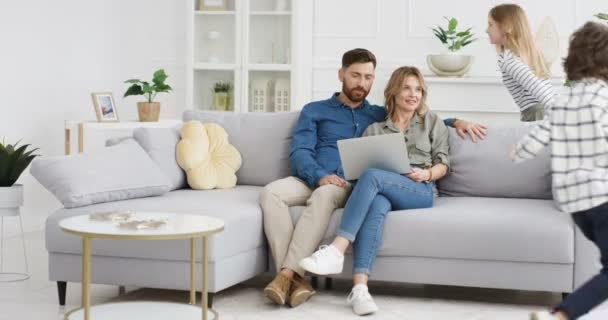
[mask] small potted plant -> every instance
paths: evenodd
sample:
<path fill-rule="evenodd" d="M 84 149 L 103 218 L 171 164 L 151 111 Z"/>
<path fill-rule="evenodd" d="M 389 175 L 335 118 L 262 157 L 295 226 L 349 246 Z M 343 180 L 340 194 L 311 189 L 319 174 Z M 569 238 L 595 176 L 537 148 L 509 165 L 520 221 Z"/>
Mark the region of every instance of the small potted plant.
<path fill-rule="evenodd" d="M 461 49 L 475 41 L 474 35 L 471 31 L 472 27 L 462 31 L 457 31 L 458 21 L 455 17 L 450 18 L 444 17 L 448 24 L 446 29 L 441 26 L 432 29 L 436 38 L 447 48 L 448 52 L 443 54 L 427 55 L 427 63 L 430 69 L 439 76 L 454 76 L 461 77 L 469 70 L 473 62 L 473 56 L 458 53 Z"/>
<path fill-rule="evenodd" d="M 19 215 L 19 207 L 23 205 L 23 186 L 15 183 L 22 173 L 37 155 L 33 154 L 38 148 L 28 150 L 29 144 L 18 146 L 19 141 L 15 145 L 5 144 L 4 139 L 0 144 L 0 215 Z"/>
<path fill-rule="evenodd" d="M 230 106 L 231 101 L 230 92 L 233 86 L 229 82 L 219 81 L 214 84 L 213 93 L 213 104 L 215 109 L 221 111 L 228 111 Z"/>
<path fill-rule="evenodd" d="M 137 103 L 138 109 L 139 121 L 146 122 L 158 121 L 160 114 L 160 102 L 153 102 L 158 93 L 171 91 L 172 89 L 165 81 L 168 77 L 163 69 L 160 69 L 153 73 L 153 78 L 151 82 L 143 81 L 139 79 L 131 79 L 124 82 L 132 84 L 125 93 L 123 97 L 134 95 L 144 95 L 147 101 Z"/>

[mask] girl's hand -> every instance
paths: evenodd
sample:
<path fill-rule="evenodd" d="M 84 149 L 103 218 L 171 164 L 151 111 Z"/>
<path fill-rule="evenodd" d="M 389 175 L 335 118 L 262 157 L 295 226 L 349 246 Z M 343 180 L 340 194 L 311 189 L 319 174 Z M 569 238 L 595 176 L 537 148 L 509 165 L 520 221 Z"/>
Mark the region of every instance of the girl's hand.
<path fill-rule="evenodd" d="M 405 175 L 405 176 L 418 183 L 428 181 L 429 177 L 430 179 L 430 174 L 428 170 L 424 169 L 416 168 L 415 167 L 411 169 L 411 173 Z"/>

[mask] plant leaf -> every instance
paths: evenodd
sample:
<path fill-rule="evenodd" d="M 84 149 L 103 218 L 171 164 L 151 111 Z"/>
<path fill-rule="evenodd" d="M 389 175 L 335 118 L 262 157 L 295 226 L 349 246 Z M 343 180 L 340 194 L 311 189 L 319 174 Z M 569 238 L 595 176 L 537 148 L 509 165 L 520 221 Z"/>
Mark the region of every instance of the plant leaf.
<path fill-rule="evenodd" d="M 148 94 L 152 94 L 154 91 L 153 86 L 151 85 L 147 82 L 143 82 L 143 92 Z"/>
<path fill-rule="evenodd" d="M 141 85 L 137 84 L 132 84 L 127 90 L 123 96 L 123 98 L 128 96 L 135 95 L 140 95 L 144 94 Z"/>
<path fill-rule="evenodd" d="M 139 83 L 142 81 L 138 79 L 130 79 L 128 80 L 127 80 L 123 83 Z"/>
<path fill-rule="evenodd" d="M 159 69 L 153 74 L 153 78 L 152 82 L 156 84 L 164 84 L 164 82 L 168 77 L 165 72 L 164 69 Z"/>
<path fill-rule="evenodd" d="M 448 30 L 454 32 L 457 26 L 458 22 L 456 18 L 451 18 L 449 21 L 448 26 Z"/>

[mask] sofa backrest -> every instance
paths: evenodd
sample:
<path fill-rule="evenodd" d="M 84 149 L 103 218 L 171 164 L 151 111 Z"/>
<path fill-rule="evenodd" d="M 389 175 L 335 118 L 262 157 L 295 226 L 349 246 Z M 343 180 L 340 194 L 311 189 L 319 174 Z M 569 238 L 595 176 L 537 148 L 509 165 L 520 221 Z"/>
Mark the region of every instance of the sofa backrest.
<path fill-rule="evenodd" d="M 227 131 L 230 143 L 235 146 L 242 156 L 242 166 L 237 172 L 237 185 L 248 185 L 263 186 L 273 181 L 290 175 L 289 160 L 289 145 L 291 141 L 292 132 L 300 112 L 274 113 L 234 113 L 191 110 L 186 110 L 183 115 L 183 121 L 197 120 L 206 123 L 212 122 L 220 125 Z"/>
<path fill-rule="evenodd" d="M 513 163 L 509 157 L 510 151 L 529 128 L 530 124 L 518 123 L 520 124 L 497 127 L 490 127 L 486 138 L 476 143 L 462 139 L 456 134 L 455 130 L 450 128 L 450 135 L 449 139 L 451 170 L 450 174 L 439 181 L 438 187 L 441 196 L 471 196 L 515 198 L 551 199 L 551 173 L 549 152 L 548 148 L 542 151 L 535 159 L 519 164 Z"/>

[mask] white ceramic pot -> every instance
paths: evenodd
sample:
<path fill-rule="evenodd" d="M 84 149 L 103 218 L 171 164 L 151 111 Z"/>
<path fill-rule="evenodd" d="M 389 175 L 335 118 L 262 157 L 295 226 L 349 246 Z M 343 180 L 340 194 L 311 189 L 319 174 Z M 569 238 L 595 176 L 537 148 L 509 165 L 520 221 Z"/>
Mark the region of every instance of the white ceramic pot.
<path fill-rule="evenodd" d="M 466 55 L 451 53 L 447 54 L 429 55 L 427 57 L 427 62 L 428 66 L 433 72 L 439 76 L 445 76 L 460 77 L 467 73 L 472 65 L 474 60 L 474 57 L 470 55 Z"/>
<path fill-rule="evenodd" d="M 10 187 L 0 187 L 0 216 L 14 216 L 19 215 L 20 208 L 23 204 L 23 186 L 19 184 L 16 184 Z"/>

